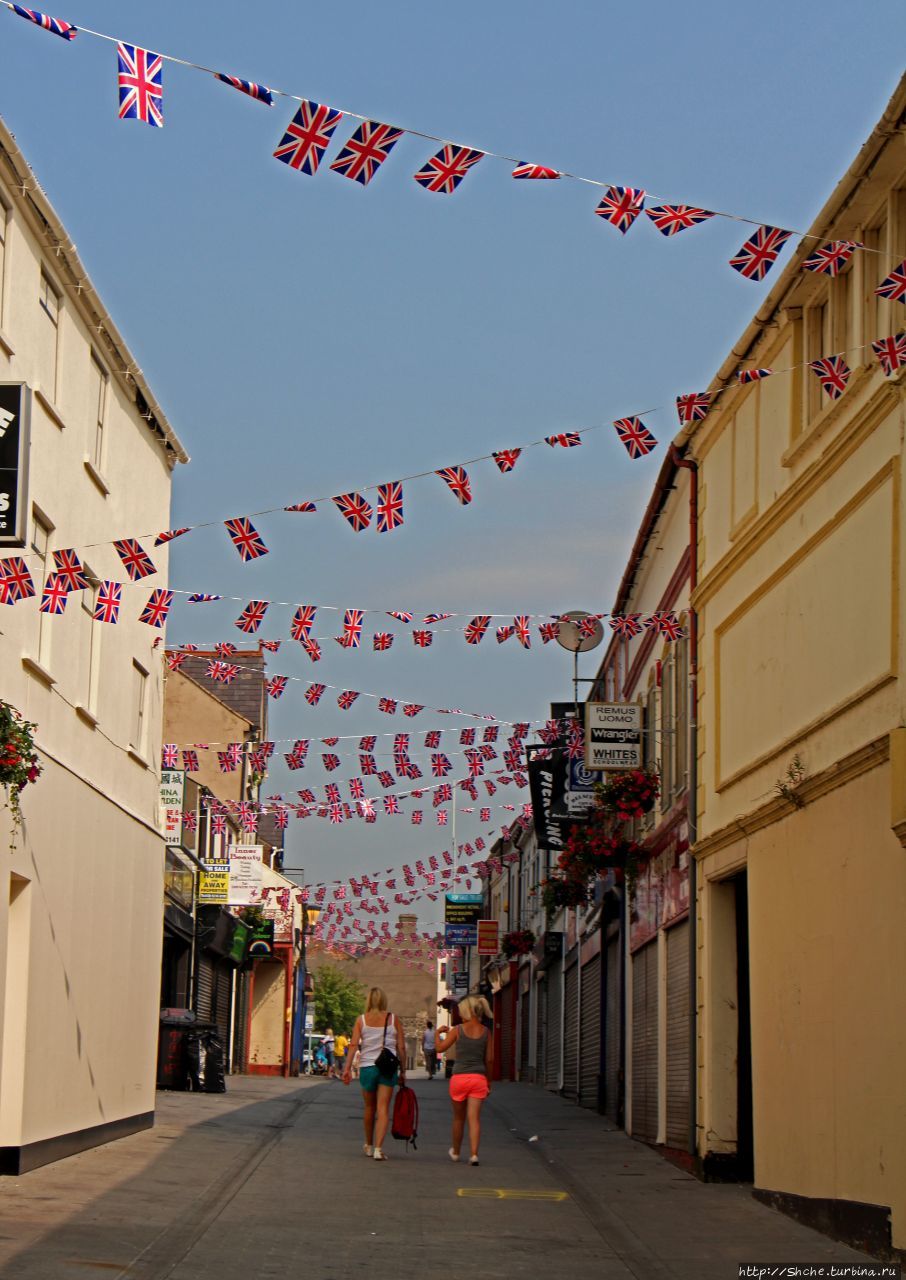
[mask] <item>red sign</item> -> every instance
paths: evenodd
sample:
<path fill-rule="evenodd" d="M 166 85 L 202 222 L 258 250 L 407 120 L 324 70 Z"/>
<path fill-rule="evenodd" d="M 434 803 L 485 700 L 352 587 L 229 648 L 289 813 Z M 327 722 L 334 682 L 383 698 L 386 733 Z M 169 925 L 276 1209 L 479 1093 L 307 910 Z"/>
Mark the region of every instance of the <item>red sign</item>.
<path fill-rule="evenodd" d="M 496 956 L 500 951 L 499 933 L 499 922 L 495 920 L 478 920 L 477 925 L 477 951 L 478 955 Z"/>

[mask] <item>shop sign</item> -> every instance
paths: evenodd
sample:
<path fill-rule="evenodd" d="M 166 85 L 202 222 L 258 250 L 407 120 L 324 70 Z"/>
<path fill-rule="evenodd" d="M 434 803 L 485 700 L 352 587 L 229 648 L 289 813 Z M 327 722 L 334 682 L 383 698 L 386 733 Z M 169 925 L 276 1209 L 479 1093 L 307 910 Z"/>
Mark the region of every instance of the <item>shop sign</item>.
<path fill-rule="evenodd" d="M 498 920 L 478 920 L 477 925 L 477 952 L 479 956 L 485 955 L 490 956 L 497 955 L 500 949 L 500 943 L 499 939 L 500 927 Z"/>
<path fill-rule="evenodd" d="M 28 507 L 26 483 L 30 420 L 31 392 L 23 383 L 0 383 L 0 547 L 23 547 L 26 543 Z"/>
<path fill-rule="evenodd" d="M 195 874 L 193 865 L 178 849 L 168 845 L 165 856 L 165 892 L 174 901 L 190 910 L 192 905 Z"/>
<path fill-rule="evenodd" d="M 264 956 L 272 954 L 274 942 L 274 922 L 270 920 L 264 920 L 253 927 L 249 951 L 249 956 Z"/>
<path fill-rule="evenodd" d="M 230 862 L 225 860 L 207 862 L 203 864 L 203 870 L 199 873 L 198 896 L 198 904 L 203 905 L 210 904 L 227 905 L 229 901 L 230 879 Z"/>
<path fill-rule="evenodd" d="M 446 894 L 445 899 L 445 945 L 450 946 L 475 946 L 477 942 L 477 926 L 483 910 L 484 898 L 482 894 Z"/>
<path fill-rule="evenodd" d="M 228 954 L 228 958 L 237 964 L 241 964 L 245 960 L 246 950 L 250 936 L 250 929 L 244 922 L 236 919 L 232 940 Z"/>
<path fill-rule="evenodd" d="M 182 814 L 184 806 L 185 771 L 181 770 L 164 769 L 161 774 L 160 791 L 160 798 L 162 829 L 164 837 L 169 843 L 180 844 L 182 831 Z"/>
<path fill-rule="evenodd" d="M 235 906 L 259 905 L 262 899 L 263 879 L 263 845 L 230 845 L 227 850 L 229 863 L 230 880 L 229 887 L 229 904 Z"/>
<path fill-rule="evenodd" d="M 565 785 L 565 768 L 562 752 L 547 753 L 547 748 L 530 745 L 527 749 L 527 768 L 534 825 L 539 847 L 558 853 L 565 847 L 559 821 L 553 817 L 553 808 L 561 799 Z"/>
<path fill-rule="evenodd" d="M 555 962 L 561 958 L 563 946 L 563 935 L 561 931 L 547 931 L 544 936 L 544 960 L 546 964 Z"/>
<path fill-rule="evenodd" d="M 454 995 L 458 997 L 465 996 L 468 992 L 470 984 L 469 974 L 466 970 L 452 975 L 451 989 Z"/>
<path fill-rule="evenodd" d="M 642 709 L 638 703 L 586 703 L 585 734 L 586 764 L 589 769 L 604 770 L 638 769 L 642 767 Z"/>

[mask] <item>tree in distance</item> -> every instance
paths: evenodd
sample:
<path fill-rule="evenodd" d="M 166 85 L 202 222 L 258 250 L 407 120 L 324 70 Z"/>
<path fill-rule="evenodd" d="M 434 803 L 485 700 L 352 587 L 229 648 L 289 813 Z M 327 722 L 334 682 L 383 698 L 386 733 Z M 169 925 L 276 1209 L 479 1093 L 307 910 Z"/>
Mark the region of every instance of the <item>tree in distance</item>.
<path fill-rule="evenodd" d="M 315 1028 L 317 1032 L 323 1032 L 330 1026 L 335 1033 L 350 1034 L 355 1020 L 363 1012 L 366 993 L 363 984 L 346 976 L 338 967 L 324 964 L 314 975 L 314 1000 Z"/>

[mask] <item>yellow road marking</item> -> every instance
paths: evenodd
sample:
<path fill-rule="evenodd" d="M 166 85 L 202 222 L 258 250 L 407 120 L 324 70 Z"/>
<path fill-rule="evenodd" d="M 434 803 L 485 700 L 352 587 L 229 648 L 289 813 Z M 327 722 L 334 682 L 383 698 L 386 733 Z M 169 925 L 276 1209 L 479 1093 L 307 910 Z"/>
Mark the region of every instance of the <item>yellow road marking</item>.
<path fill-rule="evenodd" d="M 561 1202 L 566 1200 L 570 1197 L 566 1191 L 522 1190 L 478 1187 L 479 1188 L 457 1188 L 457 1196 L 463 1198 L 481 1198 L 501 1200 L 525 1200 L 555 1202 Z"/>

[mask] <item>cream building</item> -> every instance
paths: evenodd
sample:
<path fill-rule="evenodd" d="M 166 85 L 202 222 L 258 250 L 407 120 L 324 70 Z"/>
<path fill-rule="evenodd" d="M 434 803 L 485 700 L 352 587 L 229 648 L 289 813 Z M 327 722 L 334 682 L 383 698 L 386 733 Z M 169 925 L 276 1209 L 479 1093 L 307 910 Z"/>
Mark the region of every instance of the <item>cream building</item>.
<path fill-rule="evenodd" d="M 16 520 L 7 512 L 0 555 L 24 555 L 40 592 L 56 549 L 78 547 L 91 577 L 125 582 L 119 625 L 94 623 L 90 613 L 96 589 L 71 595 L 62 617 L 39 614 L 35 598 L 1 610 L 0 695 L 36 724 L 43 776 L 22 794 L 23 828 L 15 834 L 0 913 L 0 1172 L 19 1172 L 153 1122 L 164 857 L 158 819 L 162 677 L 159 632 L 137 621 L 150 587 L 167 584 L 167 547 L 151 549 L 159 573 L 143 585 L 130 585 L 110 539 L 168 529 L 172 470 L 188 459 L 96 293 L 64 229 L 8 130 L 0 125 L 0 383 L 24 385 L 27 478 L 20 502 L 22 541 L 15 543 Z"/>
<path fill-rule="evenodd" d="M 906 329 L 906 306 L 876 296 L 878 283 L 906 257 L 906 79 L 879 123 L 798 248 L 711 385 L 726 388 L 704 420 L 676 440 L 699 468 L 698 584 L 693 596 L 701 633 L 698 715 L 698 1036 L 698 1153 L 706 1168 L 753 1174 L 756 1194 L 834 1233 L 877 1250 L 906 1247 L 906 929 L 906 650 L 903 631 L 904 509 L 901 477 L 906 431 L 905 370 L 886 378 L 868 344 Z M 803 260 L 823 240 L 863 241 L 837 279 L 802 269 Z M 803 362 L 844 351 L 852 372 L 845 394 L 831 401 Z M 760 366 L 778 371 L 762 381 L 738 386 L 737 371 Z"/>

